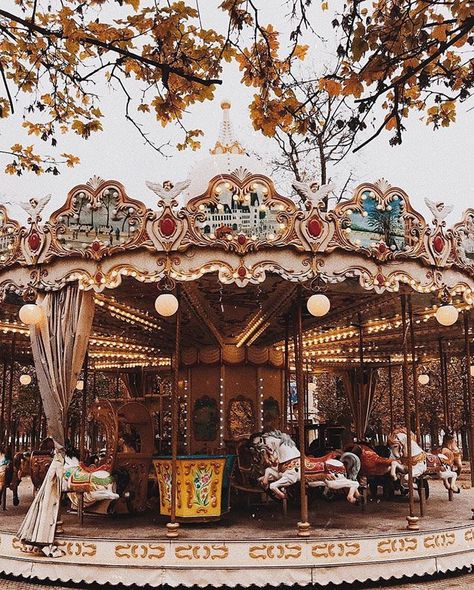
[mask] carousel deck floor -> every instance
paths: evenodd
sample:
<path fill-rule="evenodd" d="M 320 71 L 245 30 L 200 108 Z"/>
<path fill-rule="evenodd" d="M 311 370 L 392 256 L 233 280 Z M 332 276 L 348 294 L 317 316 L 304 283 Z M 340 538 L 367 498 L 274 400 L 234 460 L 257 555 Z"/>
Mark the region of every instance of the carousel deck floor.
<path fill-rule="evenodd" d="M 329 502 L 321 498 L 315 498 L 310 503 L 309 510 L 312 538 L 326 537 L 337 538 L 347 536 L 370 536 L 405 531 L 408 512 L 408 498 L 397 495 L 393 500 L 369 501 L 364 511 L 358 506 L 351 505 L 341 497 Z M 296 537 L 296 523 L 299 519 L 299 507 L 290 501 L 286 518 L 282 513 L 280 504 L 273 501 L 263 504 L 233 506 L 231 511 L 220 520 L 206 523 L 181 523 L 179 538 L 192 540 L 205 538 L 222 541 L 235 539 L 244 540 L 291 538 Z M 89 538 L 152 539 L 166 539 L 166 517 L 159 516 L 158 511 L 151 510 L 139 515 L 94 516 L 85 514 L 83 527 L 78 524 L 77 516 L 63 511 L 61 516 L 66 535 Z M 426 516 L 419 521 L 420 529 L 427 531 L 464 525 L 472 518 L 474 506 L 474 489 L 465 481 L 461 481 L 462 492 L 450 503 L 441 481 L 430 481 L 430 497 L 426 505 Z M 10 495 L 7 512 L 0 512 L 0 531 L 16 532 L 32 499 L 32 487 L 28 478 L 21 482 L 19 493 L 20 506 L 12 507 Z M 419 516 L 419 503 L 416 497 L 415 515 Z"/>
<path fill-rule="evenodd" d="M 64 533 L 55 539 L 63 554 L 60 558 L 47 557 L 38 550 L 32 552 L 16 539 L 16 533 L 32 498 L 30 481 L 23 480 L 20 491 L 21 506 L 12 508 L 10 493 L 8 510 L 0 513 L 0 573 L 63 582 L 111 584 L 139 587 L 211 587 L 319 585 L 374 581 L 447 572 L 474 566 L 474 523 L 471 510 L 474 506 L 474 491 L 464 480 L 462 493 L 449 502 L 441 482 L 430 481 L 430 496 L 425 517 L 420 520 L 420 531 L 406 530 L 408 499 L 399 497 L 394 500 L 369 502 L 365 512 L 341 498 L 329 503 L 318 497 L 310 506 L 311 536 L 303 538 L 296 536 L 296 523 L 299 518 L 298 506 L 291 505 L 285 518 L 278 504 L 272 502 L 262 506 L 235 506 L 221 521 L 204 524 L 182 524 L 178 539 L 166 538 L 166 522 L 153 509 L 139 516 L 94 517 L 85 515 L 84 526 L 79 526 L 76 515 L 63 513 Z"/>

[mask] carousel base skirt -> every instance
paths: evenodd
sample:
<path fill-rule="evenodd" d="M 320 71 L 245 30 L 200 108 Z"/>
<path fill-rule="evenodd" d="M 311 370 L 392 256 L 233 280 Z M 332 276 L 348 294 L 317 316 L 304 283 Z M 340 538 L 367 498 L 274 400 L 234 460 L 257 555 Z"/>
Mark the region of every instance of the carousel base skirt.
<path fill-rule="evenodd" d="M 167 538 L 166 518 L 160 517 L 158 506 L 141 515 L 85 516 L 81 527 L 76 516 L 62 509 L 61 516 L 65 533 L 57 537 L 56 543 L 64 553 L 63 557 L 51 558 L 39 552 L 28 552 L 15 536 L 31 501 L 31 485 L 27 479 L 20 487 L 20 506 L 12 507 L 10 491 L 7 497 L 7 511 L 0 511 L 0 573 L 60 582 L 115 584 L 158 587 L 165 584 L 174 587 L 209 586 L 213 587 L 301 585 L 323 585 L 383 580 L 452 571 L 474 565 L 474 522 L 471 518 L 474 505 L 474 489 L 464 482 L 465 489 L 449 503 L 442 482 L 430 482 L 430 497 L 426 506 L 426 516 L 419 520 L 420 531 L 407 531 L 408 501 L 398 496 L 390 501 L 377 500 L 368 504 L 364 511 L 341 498 L 331 502 L 316 497 L 310 505 L 310 537 L 298 537 L 296 525 L 300 517 L 298 506 L 289 501 L 288 515 L 282 514 L 281 506 L 271 500 L 265 505 L 240 505 L 237 501 L 220 522 L 180 524 L 178 538 Z"/>
<path fill-rule="evenodd" d="M 15 576 L 62 582 L 160 586 L 165 584 L 174 587 L 210 586 L 217 587 L 284 585 L 335 584 L 383 580 L 452 571 L 474 565 L 474 522 L 472 526 L 464 526 L 413 533 L 409 532 L 365 537 L 348 535 L 338 538 L 316 535 L 312 538 L 302 540 L 297 538 L 245 540 L 214 540 L 204 533 L 201 540 L 176 539 L 151 541 L 147 539 L 106 539 L 62 536 L 57 545 L 66 553 L 60 558 L 48 558 L 38 553 L 27 552 L 12 533 L 0 533 L 0 571 Z"/>

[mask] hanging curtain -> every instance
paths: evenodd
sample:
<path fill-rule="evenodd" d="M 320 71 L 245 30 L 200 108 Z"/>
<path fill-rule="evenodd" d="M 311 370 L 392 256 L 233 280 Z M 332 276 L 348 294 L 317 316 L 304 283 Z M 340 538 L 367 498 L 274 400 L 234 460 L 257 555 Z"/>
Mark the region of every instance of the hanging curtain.
<path fill-rule="evenodd" d="M 343 374 L 343 379 L 344 387 L 351 409 L 354 421 L 356 435 L 358 440 L 362 440 L 365 434 L 372 409 L 378 373 L 376 369 L 370 368 L 366 368 L 361 372 L 360 368 L 347 369 Z"/>
<path fill-rule="evenodd" d="M 92 291 L 81 291 L 76 283 L 56 292 L 47 293 L 39 302 L 44 312 L 44 319 L 39 325 L 30 327 L 30 337 L 38 384 L 46 417 L 48 433 L 54 440 L 55 454 L 44 481 L 33 502 L 18 532 L 18 538 L 26 544 L 39 545 L 49 545 L 53 544 L 58 516 L 64 461 L 64 449 L 68 410 L 85 356 L 91 331 L 94 312 L 94 297 Z"/>

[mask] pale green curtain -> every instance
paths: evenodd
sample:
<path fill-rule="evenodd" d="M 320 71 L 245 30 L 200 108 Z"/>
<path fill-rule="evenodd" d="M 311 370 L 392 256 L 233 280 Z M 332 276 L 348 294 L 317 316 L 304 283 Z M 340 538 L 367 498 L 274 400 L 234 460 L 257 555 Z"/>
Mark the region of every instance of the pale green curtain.
<path fill-rule="evenodd" d="M 18 538 L 25 543 L 37 545 L 49 545 L 53 544 L 58 516 L 64 461 L 64 449 L 68 410 L 85 356 L 92 327 L 94 312 L 94 297 L 92 291 L 81 291 L 76 283 L 59 291 L 46 294 L 38 302 L 44 310 L 44 320 L 38 325 L 30 328 L 31 344 L 39 388 L 47 421 L 48 435 L 55 440 L 55 455 L 44 481 L 33 502 L 18 532 Z"/>

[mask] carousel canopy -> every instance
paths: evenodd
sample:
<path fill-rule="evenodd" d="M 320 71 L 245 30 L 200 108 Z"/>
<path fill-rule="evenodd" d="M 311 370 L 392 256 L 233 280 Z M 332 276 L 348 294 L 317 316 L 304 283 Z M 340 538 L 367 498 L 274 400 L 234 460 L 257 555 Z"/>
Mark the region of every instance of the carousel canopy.
<path fill-rule="evenodd" d="M 248 156 L 234 134 L 229 117 L 230 102 L 224 101 L 220 135 L 207 160 L 197 164 L 186 181 L 146 184 L 159 198 L 153 210 L 129 196 L 121 183 L 96 177 L 70 191 L 64 204 L 45 221 L 41 215 L 47 199 L 29 200 L 27 226 L 10 218 L 7 209 L 0 205 L 0 334 L 4 358 L 15 336 L 15 354 L 26 362 L 30 357 L 28 327 L 18 319 L 18 310 L 26 298 L 77 282 L 82 290 L 94 290 L 96 309 L 89 356 L 96 368 L 168 367 L 173 345 L 173 317 L 165 318 L 155 312 L 154 303 L 159 291 L 175 290 L 178 284 L 182 312 L 183 358 L 190 362 L 216 362 L 223 356 L 227 362 L 271 362 L 280 366 L 288 320 L 297 297 L 306 299 L 314 292 L 323 292 L 330 299 L 331 309 L 323 318 L 304 313 L 304 353 L 307 365 L 336 366 L 360 362 L 361 332 L 364 338 L 364 362 L 379 364 L 399 360 L 401 329 L 399 291 L 411 294 L 419 359 L 427 358 L 439 348 L 439 338 L 446 340 L 446 348 L 455 355 L 462 347 L 462 335 L 457 324 L 444 328 L 435 318 L 441 304 L 453 303 L 459 311 L 468 311 L 474 303 L 474 209 L 468 209 L 458 223 L 448 229 L 444 220 L 450 209 L 442 203 L 427 202 L 434 216 L 430 223 L 412 206 L 406 193 L 383 180 L 358 186 L 352 198 L 326 211 L 324 192 L 315 183 L 299 184 L 297 189 L 308 198 L 301 207 L 291 198 L 279 194 L 260 161 Z"/>

